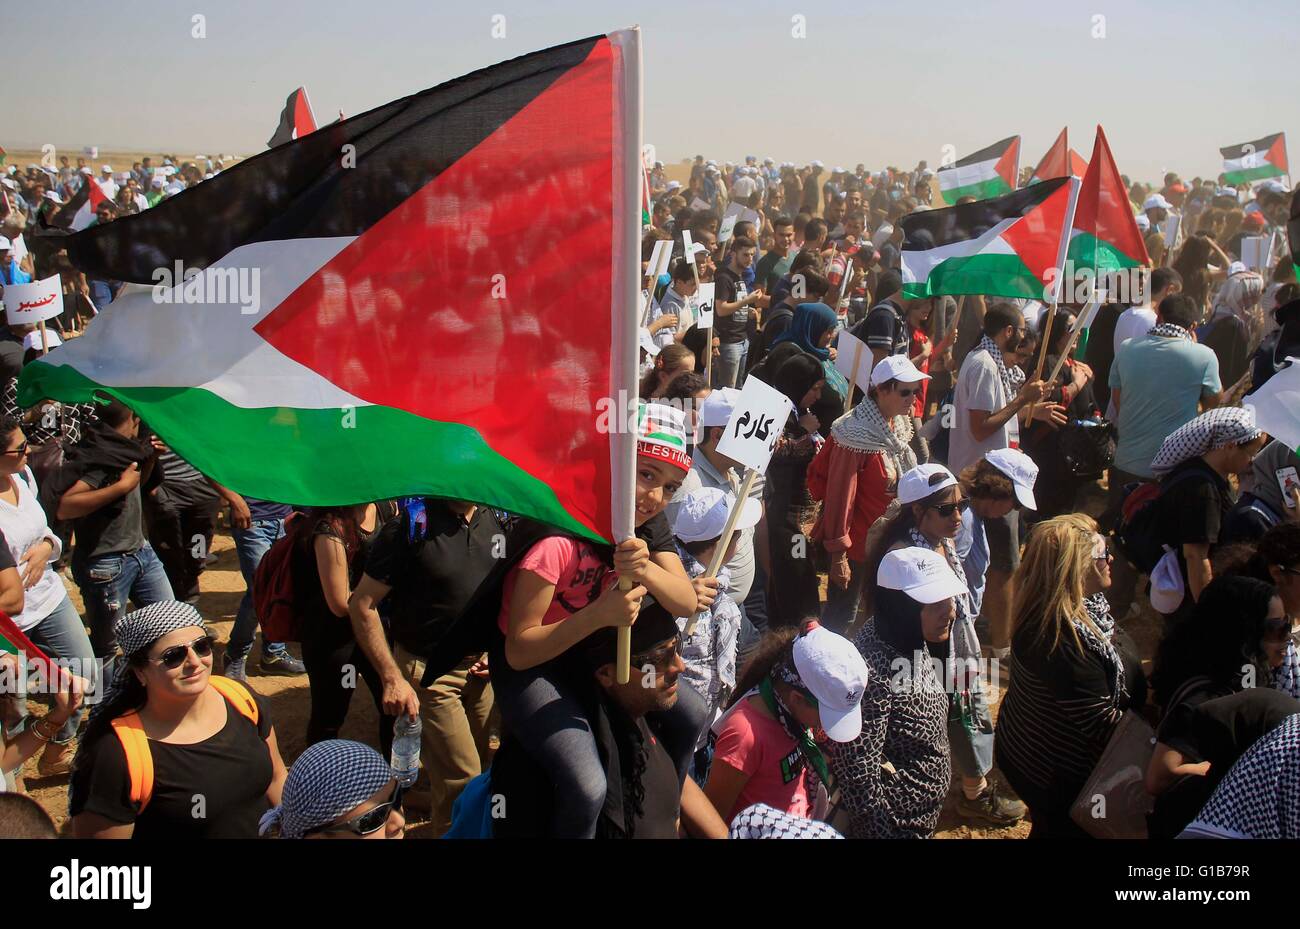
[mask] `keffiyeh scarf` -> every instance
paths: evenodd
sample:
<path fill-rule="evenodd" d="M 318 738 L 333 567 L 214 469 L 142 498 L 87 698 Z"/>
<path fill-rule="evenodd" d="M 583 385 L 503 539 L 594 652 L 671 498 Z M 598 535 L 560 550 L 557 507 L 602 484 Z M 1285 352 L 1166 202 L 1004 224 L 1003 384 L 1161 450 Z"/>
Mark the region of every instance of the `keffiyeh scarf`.
<path fill-rule="evenodd" d="M 1108 641 L 1112 640 L 1116 623 L 1110 611 L 1110 605 L 1104 593 L 1100 591 L 1085 598 L 1084 605 L 1089 617 Z"/>
<path fill-rule="evenodd" d="M 984 333 L 973 351 L 987 351 L 995 364 L 1001 381 L 1009 399 L 1015 394 L 1014 382 L 1011 374 L 1005 363 L 1002 351 L 988 335 Z"/>
<path fill-rule="evenodd" d="M 1253 407 L 1220 407 L 1201 414 L 1166 437 L 1159 450 L 1152 460 L 1151 467 L 1155 474 L 1162 475 L 1184 462 L 1218 448 L 1248 442 L 1262 434 L 1256 424 Z"/>
<path fill-rule="evenodd" d="M 843 839 L 842 835 L 827 823 L 791 814 L 761 803 L 756 803 L 739 812 L 731 823 L 729 835 L 730 839 Z"/>
<path fill-rule="evenodd" d="M 281 805 L 269 809 L 259 820 L 259 834 L 264 835 L 278 824 L 282 839 L 301 839 L 307 831 L 329 824 L 342 815 L 358 806 L 394 779 L 395 775 L 388 763 L 373 748 L 354 741 L 335 739 L 317 743 L 309 747 L 293 764 L 283 785 Z"/>
<path fill-rule="evenodd" d="M 1300 655 L 1297 651 L 1296 642 L 1288 641 L 1282 664 L 1271 672 L 1270 684 L 1275 689 L 1285 693 L 1294 698 L 1300 699 Z"/>
<path fill-rule="evenodd" d="M 1171 323 L 1161 323 L 1148 330 L 1148 336 L 1156 336 L 1170 338 L 1178 338 L 1191 340 L 1191 333 L 1186 329 Z"/>
<path fill-rule="evenodd" d="M 954 598 L 956 616 L 950 634 L 951 649 L 949 656 L 950 667 L 945 674 L 945 683 L 958 695 L 966 694 L 979 685 L 979 661 L 981 654 L 978 638 L 974 628 L 975 616 L 968 591 Z M 941 554 L 960 582 L 969 589 L 961 558 L 957 553 L 954 539 L 944 538 L 941 542 Z M 911 545 L 933 551 L 936 545 L 916 527 L 909 530 L 909 541 Z"/>
<path fill-rule="evenodd" d="M 114 624 L 113 630 L 122 655 L 128 658 L 137 653 L 148 648 L 160 638 L 176 630 L 191 627 L 197 627 L 206 632 L 205 621 L 197 609 L 190 604 L 172 600 L 156 602 L 138 610 L 126 614 Z M 123 667 L 119 667 L 107 692 L 90 710 L 89 719 L 94 719 L 104 708 L 113 704 L 122 692 L 130 672 Z"/>
<path fill-rule="evenodd" d="M 887 422 L 873 399 L 868 396 L 850 411 L 837 419 L 831 429 L 831 435 L 843 447 L 857 451 L 881 454 L 889 459 L 895 469 L 894 478 L 917 466 L 916 457 L 910 446 L 913 435 L 913 427 L 909 416 L 901 415 L 893 418 L 892 425 Z"/>
<path fill-rule="evenodd" d="M 1080 638 L 1084 647 L 1100 656 L 1110 672 L 1112 696 L 1112 704 L 1117 705 L 1127 698 L 1126 678 L 1122 662 L 1108 635 L 1104 637 L 1098 634 L 1090 624 L 1077 619 L 1072 619 L 1072 623 Z M 1091 609 L 1088 613 L 1091 620 Z"/>
<path fill-rule="evenodd" d="M 1277 727 L 1257 741 L 1230 769 L 1205 806 L 1180 837 L 1203 838 L 1300 839 L 1300 713 L 1288 717 Z"/>

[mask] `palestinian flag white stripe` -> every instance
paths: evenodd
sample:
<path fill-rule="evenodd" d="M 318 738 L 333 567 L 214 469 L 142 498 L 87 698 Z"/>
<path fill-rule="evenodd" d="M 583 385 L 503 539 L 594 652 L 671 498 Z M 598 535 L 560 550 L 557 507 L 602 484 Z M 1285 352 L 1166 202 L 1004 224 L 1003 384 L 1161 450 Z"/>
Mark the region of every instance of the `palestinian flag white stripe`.
<path fill-rule="evenodd" d="M 999 177 L 997 169 L 1000 158 L 995 158 L 966 165 L 956 165 L 940 170 L 937 175 L 941 190 L 946 192 L 974 186 Z"/>

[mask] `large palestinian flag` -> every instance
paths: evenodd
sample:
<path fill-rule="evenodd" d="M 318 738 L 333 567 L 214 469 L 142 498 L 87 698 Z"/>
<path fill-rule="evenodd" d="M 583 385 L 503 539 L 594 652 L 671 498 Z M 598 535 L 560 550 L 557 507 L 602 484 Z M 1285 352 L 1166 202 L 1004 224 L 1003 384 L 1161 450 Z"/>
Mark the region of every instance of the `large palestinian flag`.
<path fill-rule="evenodd" d="M 1076 269 L 1092 269 L 1099 276 L 1112 272 L 1150 264 L 1143 237 L 1137 226 L 1124 183 L 1110 151 L 1103 129 L 1098 125 L 1092 157 L 1083 179 L 1067 256 Z"/>
<path fill-rule="evenodd" d="M 83 175 L 83 182 L 80 187 L 49 219 L 50 225 L 67 230 L 80 231 L 89 227 L 96 218 L 96 211 L 100 204 L 109 200 L 97 179 L 89 175 Z"/>
<path fill-rule="evenodd" d="M 1014 136 L 991 145 L 948 166 L 940 167 L 936 173 L 942 196 L 946 203 L 953 204 L 961 197 L 972 196 L 979 200 L 997 196 L 1015 189 L 1018 183 L 1018 170 L 1020 147 L 1020 136 Z"/>
<path fill-rule="evenodd" d="M 1029 183 L 1033 183 L 1055 177 L 1075 176 L 1084 177 L 1088 164 L 1079 153 L 1068 146 L 1068 127 L 1062 129 L 1060 134 L 1035 168 Z"/>
<path fill-rule="evenodd" d="M 1256 182 L 1289 174 L 1284 133 L 1277 133 L 1253 141 L 1221 148 L 1220 152 L 1224 160 L 1223 169 L 1225 183 L 1231 185 Z"/>
<path fill-rule="evenodd" d="M 1053 268 L 1061 267 L 1066 232 L 1070 227 L 1079 181 L 1073 178 L 1054 178 L 999 197 L 946 208 L 909 214 L 900 221 L 905 234 L 901 254 L 905 297 L 924 297 L 945 294 L 982 294 L 1015 298 L 1042 299 Z"/>
<path fill-rule="evenodd" d="M 287 99 L 276 130 L 267 144 L 270 149 L 290 141 L 303 137 L 316 130 L 316 121 L 304 87 L 299 87 L 291 93 Z"/>
<path fill-rule="evenodd" d="M 238 492 L 293 504 L 338 505 L 421 493 L 489 504 L 594 538 L 625 538 L 631 531 L 635 436 L 600 423 L 605 397 L 636 396 L 640 107 L 639 32 L 635 29 L 578 41 L 499 64 L 329 126 L 245 161 L 145 212 L 65 239 L 76 268 L 138 284 L 102 311 L 84 335 L 25 368 L 19 387 L 21 402 L 86 400 L 97 393 L 121 398 L 192 465 Z M 158 281 L 178 263 L 204 271 L 174 287 Z"/>

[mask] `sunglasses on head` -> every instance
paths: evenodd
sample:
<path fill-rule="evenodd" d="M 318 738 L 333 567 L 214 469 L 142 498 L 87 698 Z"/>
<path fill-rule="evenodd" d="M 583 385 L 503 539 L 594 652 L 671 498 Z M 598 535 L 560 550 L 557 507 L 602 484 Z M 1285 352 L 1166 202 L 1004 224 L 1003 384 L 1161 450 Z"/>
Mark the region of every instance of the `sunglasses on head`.
<path fill-rule="evenodd" d="M 965 513 L 969 506 L 969 499 L 963 499 L 955 502 L 931 506 L 929 508 L 944 518 L 950 518 L 956 513 Z"/>
<path fill-rule="evenodd" d="M 395 786 L 392 796 L 388 801 L 377 806 L 371 810 L 338 824 L 331 824 L 307 830 L 303 835 L 326 834 L 350 834 L 358 836 L 365 836 L 375 833 L 386 825 L 390 814 L 394 810 L 401 812 L 404 787 L 399 781 Z"/>
<path fill-rule="evenodd" d="M 164 650 L 158 657 L 149 659 L 160 663 L 165 669 L 172 670 L 178 668 L 183 664 L 189 651 L 193 651 L 198 658 L 208 658 L 213 652 L 214 638 L 210 635 L 205 635 L 190 643 L 183 645 L 172 646 Z"/>

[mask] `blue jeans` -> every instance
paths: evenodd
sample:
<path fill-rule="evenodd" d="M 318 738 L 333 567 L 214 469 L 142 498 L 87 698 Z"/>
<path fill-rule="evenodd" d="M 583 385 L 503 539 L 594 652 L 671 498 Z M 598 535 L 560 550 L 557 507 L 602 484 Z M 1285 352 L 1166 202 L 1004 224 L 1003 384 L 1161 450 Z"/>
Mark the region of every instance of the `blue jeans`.
<path fill-rule="evenodd" d="M 148 542 L 135 552 L 104 555 L 81 562 L 73 558 L 72 573 L 83 595 L 94 655 L 109 659 L 116 653 L 117 644 L 113 630 L 113 624 L 126 613 L 126 603 L 129 598 L 137 609 L 156 602 L 175 599 L 163 565 Z"/>
<path fill-rule="evenodd" d="M 993 766 L 994 740 L 994 728 L 982 681 L 971 692 L 972 699 L 970 728 L 959 718 L 950 717 L 947 726 L 950 745 L 952 766 L 960 776 L 973 779 L 986 776 Z"/>
<path fill-rule="evenodd" d="M 745 362 L 748 354 L 749 344 L 747 339 L 733 343 L 722 343 L 719 347 L 720 355 L 713 367 L 713 387 L 742 387 L 745 373 Z"/>
<path fill-rule="evenodd" d="M 261 519 L 252 521 L 249 529 L 243 530 L 236 528 L 232 530 L 241 572 L 247 588 L 241 602 L 226 650 L 226 660 L 246 659 L 251 650 L 258 623 L 252 600 L 251 589 L 255 572 L 262 558 L 274 542 L 285 535 L 284 519 Z M 284 643 L 263 641 L 263 655 L 268 657 L 283 654 L 287 651 Z"/>
<path fill-rule="evenodd" d="M 97 694 L 101 693 L 95 681 L 97 667 L 91 643 L 81 619 L 70 599 L 66 595 L 57 608 L 34 627 L 26 631 L 29 639 L 52 659 L 71 659 L 69 670 L 90 681 Z M 87 712 L 87 705 L 83 702 L 82 706 L 72 715 L 52 740 L 56 744 L 68 744 L 74 738 L 81 720 Z M 22 701 L 25 717 L 26 701 Z"/>

